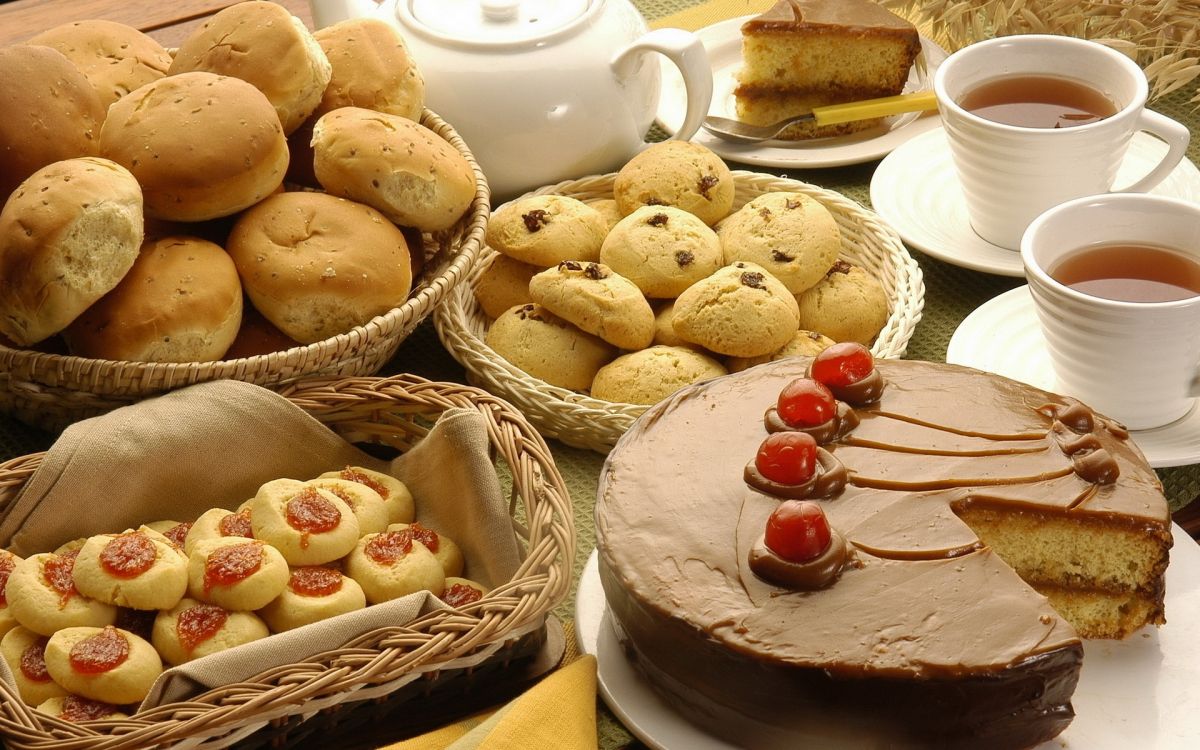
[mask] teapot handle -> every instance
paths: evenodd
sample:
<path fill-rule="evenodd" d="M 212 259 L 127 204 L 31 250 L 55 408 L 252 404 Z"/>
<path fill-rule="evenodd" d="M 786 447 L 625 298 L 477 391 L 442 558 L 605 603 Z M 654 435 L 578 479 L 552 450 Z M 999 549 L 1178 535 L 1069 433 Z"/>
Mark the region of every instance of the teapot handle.
<path fill-rule="evenodd" d="M 699 130 L 711 104 L 713 84 L 711 65 L 705 47 L 695 34 L 681 29 L 664 28 L 651 31 L 617 53 L 613 59 L 612 66 L 617 75 L 621 77 L 631 74 L 637 63 L 637 58 L 646 51 L 658 52 L 669 58 L 679 69 L 685 85 L 687 103 L 684 121 L 670 139 L 688 140 Z"/>

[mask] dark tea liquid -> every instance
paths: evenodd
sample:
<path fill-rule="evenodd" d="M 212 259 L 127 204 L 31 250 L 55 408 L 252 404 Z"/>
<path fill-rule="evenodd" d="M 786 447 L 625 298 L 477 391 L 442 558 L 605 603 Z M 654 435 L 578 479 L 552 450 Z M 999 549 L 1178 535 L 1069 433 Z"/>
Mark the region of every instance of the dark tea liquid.
<path fill-rule="evenodd" d="M 1175 250 L 1156 246 L 1113 243 L 1088 247 L 1068 254 L 1048 271 L 1055 280 L 1075 290 L 1097 297 L 1130 302 L 1160 302 L 1186 299 L 1200 295 L 1200 262 Z"/>
<path fill-rule="evenodd" d="M 1118 109 L 1113 102 L 1102 93 L 1087 85 L 1065 78 L 1027 75 L 999 78 L 980 84 L 968 91 L 959 102 L 960 106 L 976 115 L 999 123 L 1022 127 L 1051 129 L 1076 126 L 1099 121 L 1116 113 Z"/>

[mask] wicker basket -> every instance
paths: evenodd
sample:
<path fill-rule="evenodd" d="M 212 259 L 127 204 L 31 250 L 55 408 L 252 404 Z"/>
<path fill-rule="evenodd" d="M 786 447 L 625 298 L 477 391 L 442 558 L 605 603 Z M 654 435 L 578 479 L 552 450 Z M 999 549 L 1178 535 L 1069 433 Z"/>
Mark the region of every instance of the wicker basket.
<path fill-rule="evenodd" d="M 10 750 L 120 750 L 165 746 L 186 740 L 186 746 L 222 747 L 273 731 L 272 724 L 303 721 L 351 702 L 418 701 L 417 708 L 392 721 L 396 733 L 423 718 L 425 698 L 435 692 L 472 687 L 479 672 L 490 668 L 502 674 L 508 660 L 536 651 L 549 611 L 565 597 L 571 585 L 575 546 L 571 500 L 545 442 L 513 407 L 475 388 L 403 375 L 386 378 L 312 379 L 282 389 L 285 396 L 351 442 L 384 444 L 403 451 L 419 440 L 442 412 L 453 407 L 475 408 L 484 417 L 494 456 L 502 459 L 513 483 L 510 504 L 514 530 L 523 543 L 523 563 L 510 581 L 497 587 L 480 601 L 453 612 L 438 610 L 411 622 L 369 632 L 340 649 L 317 654 L 302 663 L 274 668 L 249 680 L 203 693 L 184 703 L 166 704 L 122 720 L 72 724 L 28 709 L 5 682 L 0 681 L 0 737 Z M 43 457 L 39 453 L 0 463 L 0 517 L 6 512 Z M 479 663 L 468 669 L 454 666 L 477 656 Z"/>
<path fill-rule="evenodd" d="M 60 430 L 65 425 L 159 393 L 203 381 L 234 378 L 275 389 L 309 375 L 373 375 L 393 356 L 401 342 L 430 314 L 465 277 L 480 253 L 489 213 L 490 195 L 485 178 L 468 148 L 452 127 L 431 111 L 426 109 L 421 121 L 465 156 L 475 172 L 476 195 L 466 214 L 449 230 L 425 236 L 425 272 L 405 303 L 352 330 L 329 339 L 269 354 L 214 362 L 183 363 L 144 363 L 101 360 L 9 348 L 0 343 L 0 410 L 38 427 Z"/>
<path fill-rule="evenodd" d="M 569 445 L 606 453 L 647 407 L 600 400 L 535 379 L 497 355 L 483 342 L 490 322 L 474 298 L 473 287 L 497 253 L 485 246 L 466 283 L 454 290 L 434 315 L 434 323 L 445 347 L 466 370 L 469 381 L 517 405 L 544 436 L 555 438 Z M 923 310 L 924 288 L 921 271 L 894 230 L 873 213 L 840 194 L 794 180 L 750 172 L 733 171 L 736 184 L 734 211 L 761 194 L 776 191 L 800 192 L 821 202 L 834 215 L 843 237 L 842 258 L 871 272 L 884 286 L 890 302 L 890 315 L 871 349 L 876 358 L 901 358 Z M 562 194 L 586 201 L 612 197 L 613 174 L 565 182 L 535 190 L 532 194 Z"/>

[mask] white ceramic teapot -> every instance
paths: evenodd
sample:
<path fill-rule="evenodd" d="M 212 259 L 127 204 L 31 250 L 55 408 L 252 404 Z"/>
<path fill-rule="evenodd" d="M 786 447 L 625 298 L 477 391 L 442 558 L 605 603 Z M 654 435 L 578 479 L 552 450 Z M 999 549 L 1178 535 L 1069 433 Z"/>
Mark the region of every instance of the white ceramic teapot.
<path fill-rule="evenodd" d="M 371 0 L 310 0 L 317 28 L 351 17 L 374 15 L 398 28 L 426 82 L 426 105 L 454 126 L 472 151 L 488 179 L 495 200 L 505 200 L 542 185 L 616 170 L 644 146 L 644 137 L 655 117 L 660 91 L 660 62 L 647 52 L 662 52 L 681 69 L 688 98 L 685 120 L 674 137 L 688 140 L 698 129 L 709 108 L 712 92 L 711 68 L 703 44 L 692 34 L 675 28 L 647 32 L 646 22 L 628 0 L 386 0 L 378 5 Z"/>

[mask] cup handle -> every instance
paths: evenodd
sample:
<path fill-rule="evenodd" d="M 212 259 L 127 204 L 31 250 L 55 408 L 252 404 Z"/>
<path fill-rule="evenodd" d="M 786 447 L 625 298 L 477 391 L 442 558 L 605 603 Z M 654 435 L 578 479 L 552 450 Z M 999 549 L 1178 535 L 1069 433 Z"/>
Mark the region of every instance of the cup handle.
<path fill-rule="evenodd" d="M 685 85 L 687 103 L 684 121 L 670 139 L 688 140 L 699 130 L 711 104 L 713 84 L 711 67 L 706 50 L 698 37 L 691 32 L 673 28 L 664 28 L 651 31 L 617 53 L 612 60 L 612 67 L 618 76 L 623 78 L 632 74 L 639 56 L 647 51 L 658 52 L 669 58 L 679 69 Z"/>
<path fill-rule="evenodd" d="M 1143 110 L 1140 116 L 1137 130 L 1150 133 L 1168 144 L 1168 151 L 1161 161 L 1146 175 L 1127 187 L 1111 192 L 1143 193 L 1153 189 L 1175 169 L 1185 155 L 1190 139 L 1190 132 L 1187 127 L 1159 113 L 1149 110 Z"/>

